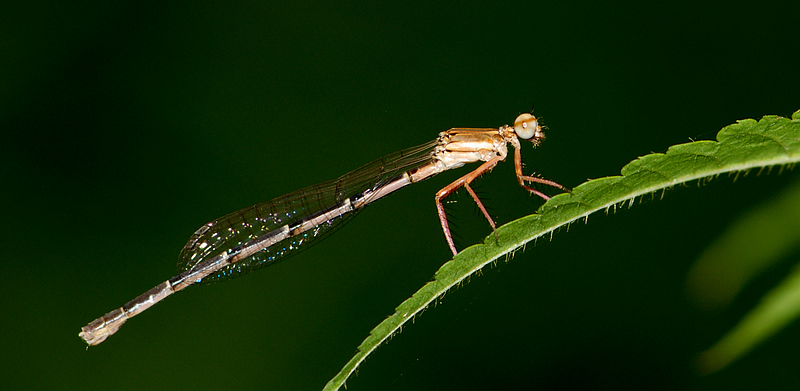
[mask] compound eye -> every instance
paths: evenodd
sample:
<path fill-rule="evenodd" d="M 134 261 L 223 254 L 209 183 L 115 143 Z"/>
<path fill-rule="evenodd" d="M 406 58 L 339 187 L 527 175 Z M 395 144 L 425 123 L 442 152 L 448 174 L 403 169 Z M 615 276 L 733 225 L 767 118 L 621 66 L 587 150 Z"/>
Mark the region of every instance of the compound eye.
<path fill-rule="evenodd" d="M 532 115 L 528 113 L 524 113 L 517 117 L 514 123 L 514 129 L 516 134 L 521 138 L 526 140 L 532 138 L 536 133 L 539 127 L 537 119 Z"/>

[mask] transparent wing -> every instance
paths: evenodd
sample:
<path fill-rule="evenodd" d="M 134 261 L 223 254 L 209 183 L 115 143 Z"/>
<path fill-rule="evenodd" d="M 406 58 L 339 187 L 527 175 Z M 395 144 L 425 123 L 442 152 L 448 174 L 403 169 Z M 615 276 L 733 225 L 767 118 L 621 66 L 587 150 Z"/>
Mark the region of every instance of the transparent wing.
<path fill-rule="evenodd" d="M 179 272 L 191 270 L 205 260 L 226 252 L 230 253 L 254 243 L 273 232 L 291 227 L 308 216 L 326 210 L 368 190 L 374 190 L 410 169 L 431 162 L 436 140 L 422 145 L 397 152 L 367 164 L 334 180 L 308 187 L 227 215 L 208 223 L 196 231 L 182 250 L 178 262 Z M 265 267 L 296 254 L 342 226 L 362 208 L 333 217 L 309 230 L 287 238 L 233 264 L 227 266 L 205 277 L 202 282 L 215 282 Z"/>

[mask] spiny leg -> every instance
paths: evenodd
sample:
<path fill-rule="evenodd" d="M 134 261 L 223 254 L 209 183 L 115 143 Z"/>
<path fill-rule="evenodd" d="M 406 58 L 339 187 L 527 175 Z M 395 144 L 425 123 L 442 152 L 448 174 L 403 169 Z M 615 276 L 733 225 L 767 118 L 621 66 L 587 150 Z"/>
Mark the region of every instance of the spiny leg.
<path fill-rule="evenodd" d="M 538 183 L 558 188 L 571 194 L 571 190 L 556 182 L 541 178 L 523 175 L 522 170 L 521 154 L 519 149 L 515 149 L 515 170 L 518 182 L 520 186 L 529 191 L 546 200 L 550 200 L 550 197 L 541 192 L 526 185 L 525 181 Z"/>
<path fill-rule="evenodd" d="M 441 200 L 452 194 L 460 187 L 465 187 L 479 207 L 486 218 L 492 227 L 492 228 L 497 239 L 496 226 L 493 220 L 490 216 L 480 200 L 469 185 L 472 181 L 481 175 L 491 170 L 501 160 L 498 156 L 484 163 L 475 170 L 453 182 L 436 193 L 435 200 L 440 221 L 448 244 L 455 257 L 458 253 L 455 247 L 449 227 L 443 205 Z"/>

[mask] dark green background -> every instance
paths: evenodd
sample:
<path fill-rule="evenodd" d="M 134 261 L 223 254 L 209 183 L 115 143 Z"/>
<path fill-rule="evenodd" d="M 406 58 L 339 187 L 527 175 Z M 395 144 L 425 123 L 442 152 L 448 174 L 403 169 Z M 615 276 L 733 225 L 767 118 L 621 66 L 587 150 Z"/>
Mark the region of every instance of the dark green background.
<path fill-rule="evenodd" d="M 348 360 L 370 329 L 428 280 L 449 255 L 432 203 L 434 192 L 467 171 L 448 173 L 382 200 L 326 241 L 280 265 L 221 285 L 192 287 L 129 322 L 119 334 L 89 351 L 77 336 L 81 326 L 174 275 L 178 252 L 197 226 L 224 214 L 342 174 L 383 155 L 430 140 L 446 128 L 500 126 L 534 106 L 549 129 L 542 148 L 522 150 L 528 169 L 568 186 L 613 174 L 633 158 L 693 139 L 707 139 L 734 120 L 771 114 L 787 116 L 800 107 L 798 88 L 798 2 L 701 3 L 522 2 L 340 5 L 311 2 L 190 3 L 38 4 L 0 10 L 0 143 L 3 221 L 0 227 L 2 298 L 0 389 L 179 389 L 320 389 Z M 694 309 L 684 295 L 684 278 L 690 264 L 739 212 L 768 199 L 799 176 L 797 170 L 779 175 L 751 175 L 734 183 L 724 176 L 699 190 L 694 184 L 667 193 L 663 202 L 648 202 L 609 216 L 598 214 L 484 272 L 450 294 L 372 356 L 348 384 L 350 390 L 465 389 L 796 389 L 800 383 L 800 326 L 796 322 L 724 372 L 704 378 L 693 373 L 690 360 L 728 330 L 797 260 L 800 252 L 750 286 L 730 309 L 713 314 Z M 508 161 L 475 186 L 500 223 L 534 212 L 542 202 L 517 187 Z M 460 248 L 478 242 L 491 232 L 464 193 L 450 209 Z"/>

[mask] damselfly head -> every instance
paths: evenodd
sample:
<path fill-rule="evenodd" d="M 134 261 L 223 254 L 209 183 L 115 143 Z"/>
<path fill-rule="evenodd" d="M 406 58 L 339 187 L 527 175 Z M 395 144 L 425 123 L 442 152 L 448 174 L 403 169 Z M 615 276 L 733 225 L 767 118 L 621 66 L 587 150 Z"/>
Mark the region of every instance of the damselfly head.
<path fill-rule="evenodd" d="M 517 117 L 514 123 L 514 130 L 518 137 L 527 140 L 529 140 L 535 144 L 537 144 L 544 139 L 544 134 L 541 127 L 538 123 L 538 120 L 532 114 L 524 113 Z"/>

